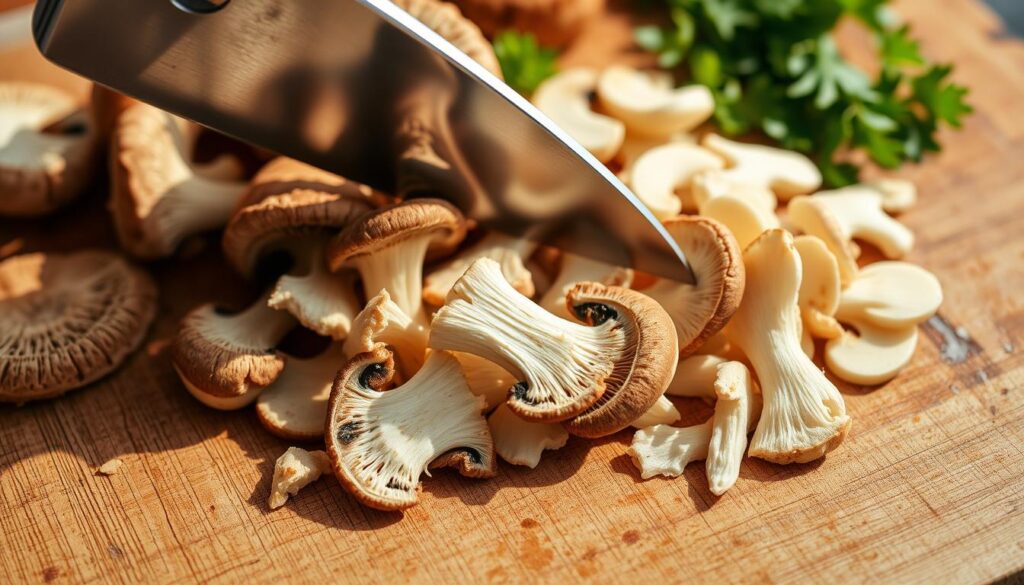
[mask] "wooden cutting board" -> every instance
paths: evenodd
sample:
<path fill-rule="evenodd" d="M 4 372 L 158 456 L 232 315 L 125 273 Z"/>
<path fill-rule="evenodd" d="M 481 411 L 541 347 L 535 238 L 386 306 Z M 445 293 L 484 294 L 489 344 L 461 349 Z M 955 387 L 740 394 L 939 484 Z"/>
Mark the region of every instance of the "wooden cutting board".
<path fill-rule="evenodd" d="M 114 376 L 55 402 L 0 408 L 0 582 L 268 582 L 521 581 L 794 582 L 981 582 L 1024 568 L 1024 241 L 1024 44 L 1004 37 L 996 17 L 974 0 L 916 0 L 898 4 L 933 59 L 957 63 L 956 78 L 972 88 L 971 100 L 977 110 L 961 133 L 946 135 L 942 155 L 902 173 L 920 186 L 921 204 L 902 218 L 919 234 L 911 259 L 937 273 L 947 294 L 939 316 L 924 328 L 915 360 L 898 379 L 880 388 L 843 388 L 854 426 L 842 447 L 817 463 L 783 467 L 747 459 L 736 487 L 719 499 L 709 493 L 702 466 L 693 464 L 682 478 L 641 481 L 625 453 L 629 432 L 596 442 L 572 439 L 565 449 L 547 454 L 536 470 L 501 465 L 497 479 L 475 482 L 444 471 L 425 479 L 421 505 L 402 514 L 376 512 L 359 506 L 329 477 L 309 487 L 282 509 L 270 512 L 265 504 L 274 460 L 289 444 L 264 433 L 252 412 L 219 413 L 202 407 L 182 390 L 169 364 L 167 345 L 182 314 L 203 300 L 240 304 L 253 295 L 219 261 L 215 239 L 199 255 L 150 265 L 162 291 L 160 315 L 142 349 Z M 31 223 L 0 222 L 0 254 L 114 245 L 100 193 L 57 216 Z M 118 475 L 96 476 L 95 469 L 114 456 L 125 461 Z"/>

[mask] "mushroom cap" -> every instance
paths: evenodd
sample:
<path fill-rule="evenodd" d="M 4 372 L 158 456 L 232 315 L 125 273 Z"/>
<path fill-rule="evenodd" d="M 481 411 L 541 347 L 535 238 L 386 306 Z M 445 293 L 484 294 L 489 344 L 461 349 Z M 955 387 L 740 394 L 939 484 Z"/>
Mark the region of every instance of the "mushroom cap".
<path fill-rule="evenodd" d="M 666 136 L 679 131 L 690 131 L 711 117 L 714 112 L 715 102 L 711 91 L 703 85 L 696 85 L 674 88 L 671 75 L 664 72 L 641 71 L 624 65 L 612 65 L 602 71 L 597 84 L 597 94 L 604 109 L 614 117 L 624 122 L 630 132 L 648 135 Z"/>
<path fill-rule="evenodd" d="M 627 427 L 652 407 L 663 394 L 673 377 L 678 360 L 678 343 L 672 319 L 657 302 L 641 293 L 620 287 L 609 287 L 595 283 L 579 283 L 565 296 L 569 311 L 588 326 L 599 325 L 607 319 L 618 321 L 626 333 L 626 350 L 615 363 L 611 374 L 605 381 L 605 389 L 598 400 L 585 411 L 564 423 L 568 431 L 575 435 L 592 438 L 609 435 Z"/>
<path fill-rule="evenodd" d="M 0 365 L 0 402 L 19 402 L 54 397 L 97 380 L 117 368 L 142 340 L 155 314 L 157 301 L 156 289 L 149 277 L 115 254 L 103 251 L 83 251 L 65 255 L 37 253 L 16 256 L 0 261 Z"/>
<path fill-rule="evenodd" d="M 317 230 L 344 227 L 356 218 L 391 198 L 369 187 L 291 159 L 281 157 L 271 161 L 258 172 L 251 182 L 248 192 L 243 196 L 238 210 L 226 226 L 222 243 L 227 260 L 242 274 L 251 275 L 259 258 L 276 247 L 287 248 L 291 236 Z"/>
<path fill-rule="evenodd" d="M 671 316 L 676 328 L 682 358 L 692 353 L 726 324 L 739 305 L 745 285 L 745 272 L 740 248 L 736 240 L 726 227 L 713 219 L 697 216 L 680 216 L 664 222 L 665 228 L 687 257 L 696 279 L 696 285 L 682 284 L 665 280 L 659 281 L 643 291 L 660 303 Z"/>
<path fill-rule="evenodd" d="M 486 35 L 493 36 L 505 30 L 514 29 L 535 35 L 539 43 L 544 46 L 563 46 L 570 42 L 590 19 L 601 12 L 605 4 L 605 0 L 454 0 L 464 14 L 480 27 Z"/>
<path fill-rule="evenodd" d="M 589 97 L 596 87 L 598 74 L 594 69 L 578 68 L 563 71 L 544 81 L 536 90 L 532 99 L 533 103 L 565 131 L 602 162 L 610 161 L 618 152 L 625 138 L 625 126 L 619 120 L 592 111 Z"/>
<path fill-rule="evenodd" d="M 677 142 L 653 148 L 639 157 L 633 165 L 630 176 L 631 187 L 644 204 L 648 206 L 657 218 L 664 221 L 677 215 L 684 208 L 684 200 L 689 208 L 696 208 L 691 191 L 691 180 L 700 172 L 722 168 L 724 163 L 717 155 L 699 146 Z"/>
<path fill-rule="evenodd" d="M 464 16 L 456 5 L 436 0 L 394 0 L 394 3 L 455 46 L 496 76 L 502 78 L 501 68 L 492 46 L 475 23 Z"/>
<path fill-rule="evenodd" d="M 382 343 L 371 351 L 354 356 L 335 379 L 329 404 L 325 435 L 327 450 L 340 483 L 364 505 L 383 510 L 401 510 L 415 505 L 418 496 L 420 476 L 431 463 L 456 467 L 461 474 L 472 477 L 491 477 L 495 472 L 494 448 L 485 419 L 481 416 L 482 399 L 471 393 L 454 357 L 448 352 L 434 350 L 420 370 L 402 386 L 385 391 L 395 372 L 392 354 Z"/>
<path fill-rule="evenodd" d="M 309 359 L 288 358 L 287 364 L 280 376 L 261 393 L 256 402 L 256 413 L 263 426 L 273 434 L 286 439 L 301 440 L 313 440 L 323 436 L 327 412 L 328 401 L 335 377 L 346 361 L 340 344 L 335 344 L 319 355 Z"/>
<path fill-rule="evenodd" d="M 353 258 L 367 255 L 412 238 L 430 234 L 432 239 L 427 255 L 427 259 L 445 256 L 454 251 L 465 237 L 467 232 L 466 220 L 456 207 L 444 200 L 424 198 L 411 200 L 381 208 L 365 214 L 356 220 L 330 242 L 327 252 L 328 263 L 332 271 L 338 271 Z"/>
<path fill-rule="evenodd" d="M 863 321 L 851 320 L 850 324 L 857 332 L 847 331 L 837 338 L 829 340 L 825 346 L 825 362 L 831 372 L 837 377 L 848 382 L 863 385 L 876 385 L 884 383 L 895 377 L 911 360 L 917 346 L 918 330 L 914 324 L 900 329 L 885 329 Z"/>
<path fill-rule="evenodd" d="M 25 217 L 43 215 L 69 202 L 87 186 L 93 174 L 98 141 L 94 122 L 82 112 L 76 113 L 77 104 L 72 96 L 54 87 L 27 82 L 0 81 L 0 215 Z"/>
<path fill-rule="evenodd" d="M 921 323 L 935 314 L 943 299 L 941 284 L 932 273 L 914 264 L 896 261 L 884 261 L 870 264 L 861 270 L 855 280 L 841 293 L 836 314 L 837 319 L 843 322 L 856 320 L 879 327 L 891 329 L 901 329 Z"/>
<path fill-rule="evenodd" d="M 172 361 L 186 388 L 199 400 L 215 408 L 227 409 L 240 408 L 256 399 L 260 391 L 278 378 L 284 368 L 285 356 L 273 348 L 294 325 L 294 320 L 286 313 L 269 308 L 264 297 L 243 312 L 231 315 L 222 314 L 211 304 L 205 304 L 191 311 L 183 320 L 177 336 L 172 345 Z M 205 400 L 209 398 L 229 400 Z"/>

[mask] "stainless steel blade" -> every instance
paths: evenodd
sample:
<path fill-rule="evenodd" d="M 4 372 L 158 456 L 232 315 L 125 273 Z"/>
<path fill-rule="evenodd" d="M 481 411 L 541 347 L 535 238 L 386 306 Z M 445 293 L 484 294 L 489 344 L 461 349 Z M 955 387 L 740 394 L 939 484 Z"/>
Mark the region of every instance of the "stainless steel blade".
<path fill-rule="evenodd" d="M 542 235 L 589 228 L 607 235 L 607 247 L 579 244 L 592 238 L 564 239 L 558 245 L 575 253 L 606 261 L 622 258 L 622 244 L 637 269 L 692 283 L 685 258 L 660 224 L 614 175 L 526 100 L 455 47 L 387 0 L 233 0 L 40 0 L 36 8 L 32 31 L 42 53 L 55 63 L 109 87 L 239 139 L 404 196 L 444 196 L 483 225 L 517 235 Z"/>

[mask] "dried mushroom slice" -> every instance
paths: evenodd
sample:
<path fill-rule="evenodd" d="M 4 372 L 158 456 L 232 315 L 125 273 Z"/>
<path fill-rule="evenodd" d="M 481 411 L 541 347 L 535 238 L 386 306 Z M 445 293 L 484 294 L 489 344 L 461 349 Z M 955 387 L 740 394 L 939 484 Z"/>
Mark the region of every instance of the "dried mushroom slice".
<path fill-rule="evenodd" d="M 536 250 L 537 244 L 533 239 L 513 237 L 499 232 L 489 232 L 481 239 L 434 270 L 425 279 L 423 293 L 424 301 L 433 306 L 440 306 L 454 284 L 474 261 L 483 257 L 491 258 L 499 263 L 506 278 L 516 290 L 531 298 L 535 292 L 532 274 L 525 266 L 525 260 Z"/>
<path fill-rule="evenodd" d="M 209 406 L 223 410 L 238 409 L 252 403 L 263 389 L 277 379 L 284 367 L 285 357 L 273 348 L 296 323 L 290 315 L 268 308 L 265 295 L 247 309 L 237 314 L 223 314 L 211 304 L 201 305 L 186 316 L 172 345 L 172 362 L 184 385 L 194 397 Z"/>
<path fill-rule="evenodd" d="M 142 340 L 156 310 L 157 292 L 149 277 L 115 254 L 102 251 L 84 251 L 65 255 L 35 253 L 16 256 L 0 261 L 0 402 L 21 403 L 32 400 L 54 397 L 97 380 L 117 368 Z"/>
<path fill-rule="evenodd" d="M 428 333 L 427 328 L 422 324 L 417 322 L 392 301 L 387 291 L 382 289 L 378 294 L 371 298 L 363 309 L 354 319 L 352 329 L 343 346 L 344 354 L 350 356 L 371 351 L 376 345 L 383 343 L 389 347 L 397 364 L 399 380 L 408 379 L 421 367 L 425 359 Z"/>
<path fill-rule="evenodd" d="M 535 468 L 545 450 L 556 450 L 564 447 L 568 440 L 569 435 L 563 426 L 556 423 L 539 423 L 526 421 L 516 416 L 503 403 L 488 418 L 488 423 L 497 454 L 505 461 L 511 464 Z"/>
<path fill-rule="evenodd" d="M 54 87 L 26 82 L 0 81 L 0 215 L 26 217 L 46 214 L 71 201 L 87 186 L 92 177 L 98 142 L 95 123 L 82 112 L 76 112 L 76 104 L 72 96 Z"/>
<path fill-rule="evenodd" d="M 289 357 L 285 368 L 278 378 L 259 394 L 256 404 L 256 412 L 261 423 L 272 433 L 282 438 L 298 440 L 313 440 L 322 437 L 325 425 L 328 401 L 335 376 L 344 365 L 346 360 L 339 344 L 334 344 L 318 356 L 308 359 Z"/>
<path fill-rule="evenodd" d="M 309 451 L 296 447 L 291 447 L 276 460 L 270 495 L 268 499 L 268 507 L 273 510 L 281 507 L 286 503 L 290 496 L 295 496 L 303 488 L 319 479 L 322 473 L 331 469 L 330 461 L 325 451 Z"/>
<path fill-rule="evenodd" d="M 420 478 L 430 465 L 455 466 L 462 475 L 472 477 L 492 477 L 495 472 L 494 446 L 482 413 L 483 400 L 471 393 L 455 358 L 447 352 L 433 351 L 418 373 L 401 386 L 385 391 L 395 374 L 392 353 L 379 344 L 373 351 L 355 356 L 337 377 L 330 398 L 325 438 L 335 473 L 341 484 L 364 505 L 383 510 L 400 510 L 416 505 Z"/>
<path fill-rule="evenodd" d="M 678 345 L 674 326 L 670 317 L 658 303 L 641 293 L 620 287 L 608 287 L 594 283 L 582 283 L 575 286 L 566 297 L 566 303 L 579 319 L 592 327 L 609 320 L 618 322 L 626 336 L 627 349 L 617 361 L 602 396 L 583 413 L 564 423 L 569 432 L 575 435 L 594 438 L 608 435 L 625 428 L 650 410 L 663 395 L 674 375 L 678 358 Z"/>

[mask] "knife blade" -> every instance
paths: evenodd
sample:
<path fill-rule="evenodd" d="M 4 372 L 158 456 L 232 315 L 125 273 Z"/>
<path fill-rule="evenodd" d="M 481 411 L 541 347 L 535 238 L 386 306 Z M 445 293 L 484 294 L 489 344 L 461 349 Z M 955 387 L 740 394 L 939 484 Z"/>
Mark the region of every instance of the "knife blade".
<path fill-rule="evenodd" d="M 604 236 L 609 245 L 593 247 L 594 238 L 560 239 L 559 248 L 602 261 L 621 260 L 624 248 L 634 268 L 684 282 L 694 282 L 685 257 L 653 215 L 606 167 L 514 90 L 419 21 L 388 0 L 235 0 L 39 0 L 33 16 L 33 35 L 42 54 L 54 63 L 108 87 L 238 139 L 406 197 L 430 195 L 448 198 L 480 225 L 514 235 L 534 238 L 585 230 Z"/>

